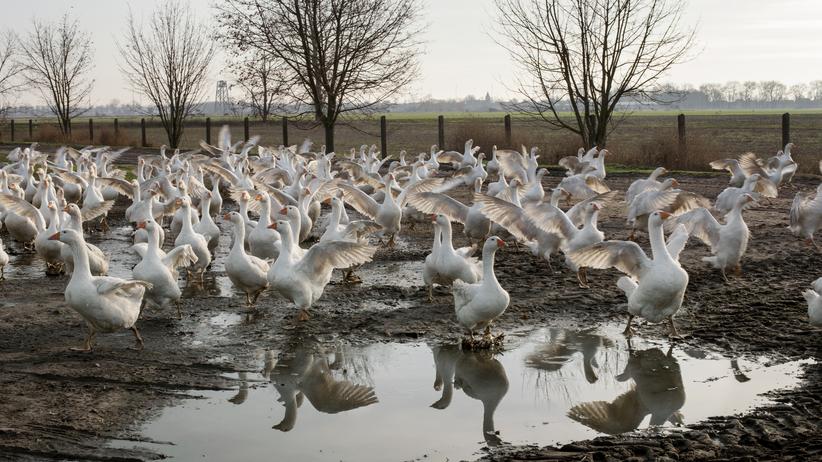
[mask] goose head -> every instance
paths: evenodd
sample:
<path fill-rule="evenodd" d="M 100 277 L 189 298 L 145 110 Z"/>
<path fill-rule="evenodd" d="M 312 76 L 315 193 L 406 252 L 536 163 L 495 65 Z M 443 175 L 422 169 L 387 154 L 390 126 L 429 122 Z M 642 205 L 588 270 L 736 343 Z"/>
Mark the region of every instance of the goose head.
<path fill-rule="evenodd" d="M 486 239 L 483 248 L 485 250 L 490 250 L 495 251 L 506 246 L 507 245 L 504 240 L 503 240 L 497 236 L 491 236 Z"/>
<path fill-rule="evenodd" d="M 58 240 L 65 244 L 72 245 L 80 242 L 81 238 L 79 234 L 75 231 L 71 229 L 65 229 L 51 235 L 47 240 Z"/>
<path fill-rule="evenodd" d="M 671 217 L 672 215 L 671 213 L 664 211 L 659 210 L 650 214 L 648 221 L 649 226 L 655 226 L 657 227 L 662 226 L 663 222 Z"/>

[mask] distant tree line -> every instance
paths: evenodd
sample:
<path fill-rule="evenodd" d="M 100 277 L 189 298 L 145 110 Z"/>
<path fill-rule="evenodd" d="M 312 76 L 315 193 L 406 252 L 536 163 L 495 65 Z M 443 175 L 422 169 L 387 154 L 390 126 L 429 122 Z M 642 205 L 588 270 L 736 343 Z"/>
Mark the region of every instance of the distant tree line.
<path fill-rule="evenodd" d="M 800 83 L 789 86 L 781 82 L 773 80 L 765 81 L 731 81 L 723 83 L 706 83 L 698 86 L 665 84 L 659 88 L 660 98 L 672 101 L 671 106 L 687 109 L 714 108 L 721 109 L 800 108 L 815 108 L 822 107 L 822 80 L 816 80 L 806 83 Z"/>

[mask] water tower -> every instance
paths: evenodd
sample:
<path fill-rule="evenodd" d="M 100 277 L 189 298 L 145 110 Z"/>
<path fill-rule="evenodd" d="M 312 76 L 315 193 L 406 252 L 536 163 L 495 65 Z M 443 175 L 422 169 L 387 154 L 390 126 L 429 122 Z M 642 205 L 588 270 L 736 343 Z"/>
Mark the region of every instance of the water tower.
<path fill-rule="evenodd" d="M 231 107 L 229 92 L 229 86 L 226 80 L 218 80 L 216 88 L 215 105 L 215 113 L 225 115 L 229 114 Z"/>

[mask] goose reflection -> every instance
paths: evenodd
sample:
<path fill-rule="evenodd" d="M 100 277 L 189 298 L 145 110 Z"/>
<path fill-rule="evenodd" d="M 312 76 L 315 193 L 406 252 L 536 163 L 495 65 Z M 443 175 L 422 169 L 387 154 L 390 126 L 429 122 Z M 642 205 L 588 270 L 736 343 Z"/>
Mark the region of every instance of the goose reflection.
<path fill-rule="evenodd" d="M 509 382 L 503 365 L 495 359 L 492 353 L 485 351 L 463 351 L 457 346 L 446 345 L 432 347 L 436 369 L 434 388 L 443 392 L 440 398 L 430 406 L 437 409 L 446 409 L 451 403 L 454 388 L 461 389 L 468 396 L 482 402 L 483 408 L 483 433 L 484 439 L 489 446 L 497 446 L 502 442 L 495 429 L 493 417 L 496 409 L 508 390 Z"/>
<path fill-rule="evenodd" d="M 631 351 L 625 371 L 617 376 L 618 381 L 634 380 L 634 386 L 611 402 L 599 401 L 584 403 L 574 406 L 568 413 L 570 418 L 599 432 L 614 435 L 637 429 L 646 416 L 650 415 L 650 426 L 661 426 L 667 421 L 677 425 L 682 425 L 682 416 L 679 410 L 684 404 L 686 399 L 680 367 L 677 360 L 672 356 L 672 347 L 665 353 L 657 347 L 640 351 Z"/>
<path fill-rule="evenodd" d="M 372 387 L 356 384 L 344 378 L 337 377 L 333 370 L 339 369 L 342 361 L 342 351 L 326 354 L 310 346 L 301 346 L 289 353 L 282 353 L 278 359 L 271 353 L 266 354 L 266 363 L 263 373 L 268 376 L 280 396 L 277 400 L 285 406 L 285 414 L 281 422 L 272 428 L 285 432 L 290 431 L 296 423 L 298 411 L 306 398 L 316 410 L 325 413 L 334 414 L 347 411 L 377 403 L 378 400 Z"/>
<path fill-rule="evenodd" d="M 598 379 L 597 371 L 598 367 L 596 356 L 600 348 L 608 349 L 614 346 L 613 340 L 596 334 L 589 330 L 583 331 L 575 331 L 557 328 L 550 328 L 549 333 L 549 341 L 541 345 L 525 358 L 526 365 L 533 368 L 550 372 L 558 371 L 571 362 L 576 353 L 581 353 L 583 370 L 587 381 L 594 384 Z"/>

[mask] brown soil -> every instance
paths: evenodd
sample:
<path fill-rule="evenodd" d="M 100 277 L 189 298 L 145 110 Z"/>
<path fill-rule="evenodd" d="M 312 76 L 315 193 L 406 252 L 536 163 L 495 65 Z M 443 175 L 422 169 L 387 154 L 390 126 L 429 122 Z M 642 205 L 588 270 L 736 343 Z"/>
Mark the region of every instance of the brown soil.
<path fill-rule="evenodd" d="M 133 339 L 128 332 L 98 336 L 95 353 L 86 354 L 67 351 L 81 342 L 84 331 L 82 320 L 62 301 L 66 277 L 47 277 L 36 271 L 0 283 L 0 459 L 146 460 L 162 457 L 153 453 L 102 447 L 107 439 L 141 439 L 134 431 L 139 424 L 192 390 L 236 388 L 238 384 L 225 373 L 253 369 L 249 345 L 283 345 L 311 337 L 326 341 L 335 337 L 357 343 L 397 341 L 456 342 L 461 335 L 454 322 L 452 301 L 445 290 L 435 291 L 435 303 L 427 303 L 424 287 L 397 285 L 405 262 L 422 260 L 430 247 L 431 225 L 424 224 L 404 230 L 397 248 L 379 251 L 372 266 L 397 266 L 397 279 L 368 281 L 368 266 L 363 267 L 364 285 L 333 284 L 313 308 L 311 320 L 297 323 L 293 306 L 273 294 L 263 295 L 257 311 L 247 315 L 244 323 L 224 328 L 203 343 L 187 342 L 210 317 L 229 308 L 243 313 L 246 309 L 239 297 L 221 298 L 213 283 L 187 288 L 181 321 L 172 312 L 147 312 L 138 324 L 146 343 L 145 351 L 132 351 Z M 803 177 L 781 191 L 782 197 L 745 213 L 753 236 L 741 275 L 724 284 L 719 273 L 700 261 L 709 250 L 692 239 L 681 260 L 692 276 L 685 303 L 676 320 L 686 346 L 709 346 L 732 355 L 769 355 L 777 361 L 821 357 L 822 331 L 810 327 L 801 291 L 820 275 L 816 270 L 822 258 L 789 233 L 787 227 L 788 211 L 795 189 L 814 190 L 819 178 Z M 822 459 L 822 436 L 819 431 L 822 403 L 822 362 L 805 367 L 802 387 L 775 395 L 776 404 L 742 416 L 717 418 L 693 426 L 688 431 L 662 435 L 643 433 L 584 441 L 555 448 L 501 446 L 488 453 L 486 460 L 625 460 L 630 458 L 664 460 L 705 460 Z M 496 326 L 505 331 L 533 329 L 569 319 L 582 326 L 625 319 L 624 297 L 615 285 L 616 271 L 590 271 L 591 290 L 578 289 L 574 275 L 555 260 L 555 273 L 551 275 L 545 262 L 512 247 L 498 255 L 497 273 L 502 285 L 510 292 L 513 303 Z M 724 186 L 724 176 L 677 176 L 683 188 L 714 197 Z M 610 207 L 600 226 L 610 239 L 624 239 L 627 235 L 620 206 Z M 607 179 L 612 188 L 624 190 L 635 176 L 613 175 Z M 665 336 L 664 327 L 641 324 L 642 335 Z M 111 216 L 115 225 L 125 226 L 121 206 Z M 21 251 L 4 235 L 10 253 Z M 98 239 L 125 238 L 118 232 Z M 556 183 L 556 174 L 545 179 L 548 186 Z"/>

